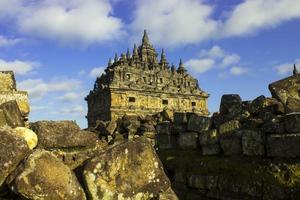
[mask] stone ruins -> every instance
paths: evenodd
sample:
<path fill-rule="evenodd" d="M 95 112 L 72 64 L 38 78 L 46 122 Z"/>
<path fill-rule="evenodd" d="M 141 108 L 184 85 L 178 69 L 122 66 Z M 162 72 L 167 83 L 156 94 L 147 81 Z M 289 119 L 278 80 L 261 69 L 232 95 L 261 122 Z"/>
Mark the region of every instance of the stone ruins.
<path fill-rule="evenodd" d="M 165 109 L 171 110 L 174 112 L 192 112 L 207 116 L 208 112 L 206 102 L 209 95 L 200 89 L 197 80 L 188 74 L 181 60 L 177 69 L 174 65 L 169 66 L 164 50 L 161 51 L 160 61 L 158 61 L 156 51 L 150 43 L 146 30 L 143 37 L 142 44 L 138 47 L 134 46 L 132 56 L 128 49 L 126 54 L 122 53 L 120 58 L 116 55 L 114 61 L 110 60 L 104 74 L 97 78 L 93 89 L 86 98 L 88 105 L 88 112 L 87 117 L 89 127 L 94 127 L 97 120 L 109 121 L 110 120 L 115 120 L 125 114 L 146 115 L 151 115 L 160 112 Z"/>

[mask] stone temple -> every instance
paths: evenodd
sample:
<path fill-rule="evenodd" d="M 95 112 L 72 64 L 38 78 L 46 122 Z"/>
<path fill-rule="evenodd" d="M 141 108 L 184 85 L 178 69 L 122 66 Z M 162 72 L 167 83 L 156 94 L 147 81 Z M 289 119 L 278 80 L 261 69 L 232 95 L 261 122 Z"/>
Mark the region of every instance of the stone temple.
<path fill-rule="evenodd" d="M 158 62 L 158 54 L 150 42 L 146 30 L 143 35 L 142 44 L 138 47 L 134 45 L 132 56 L 127 48 L 127 53 L 122 53 L 120 59 L 116 54 L 113 62 L 110 58 L 105 73 L 98 77 L 94 85 L 94 89 L 90 92 L 86 98 L 88 105 L 88 111 L 87 118 L 89 127 L 94 126 L 97 120 L 104 120 L 102 121 L 114 120 L 125 115 L 145 115 L 158 113 L 166 109 L 176 112 L 193 112 L 205 116 L 209 114 L 206 103 L 209 96 L 207 93 L 200 89 L 197 79 L 188 74 L 181 60 L 178 67 L 169 64 L 163 48 Z"/>

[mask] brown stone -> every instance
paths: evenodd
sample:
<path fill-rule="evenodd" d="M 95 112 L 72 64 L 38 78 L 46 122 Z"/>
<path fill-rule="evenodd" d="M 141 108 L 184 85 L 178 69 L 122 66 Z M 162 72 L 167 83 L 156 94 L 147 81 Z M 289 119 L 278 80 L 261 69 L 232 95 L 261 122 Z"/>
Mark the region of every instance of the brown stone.
<path fill-rule="evenodd" d="M 13 101 L 9 101 L 4 103 L 0 105 L 0 108 L 3 112 L 5 116 L 7 124 L 12 127 L 23 127 L 25 126 L 24 119 L 16 101 L 15 100 Z"/>
<path fill-rule="evenodd" d="M 22 196 L 27 199 L 34 199 L 47 200 L 57 200 L 76 199 L 85 200 L 86 198 L 84 191 L 80 185 L 74 173 L 55 156 L 50 152 L 42 150 L 36 150 L 25 160 L 24 166 L 19 167 L 23 169 L 18 169 L 19 173 L 11 184 L 14 191 Z"/>
<path fill-rule="evenodd" d="M 199 132 L 205 131 L 209 129 L 211 125 L 211 119 L 209 117 L 201 116 L 200 116 L 196 114 L 191 114 L 189 117 L 188 121 L 187 128 L 188 131 Z"/>
<path fill-rule="evenodd" d="M 219 154 L 221 149 L 220 148 L 218 133 L 219 132 L 215 129 L 213 129 L 211 130 L 206 131 L 202 132 L 199 136 L 199 139 L 203 155 L 217 155 Z"/>
<path fill-rule="evenodd" d="M 118 145 L 95 157 L 87 163 L 84 169 L 84 178 L 87 188 L 89 199 L 93 200 L 104 199 L 145 199 L 158 198 L 163 193 L 167 192 L 170 188 L 170 183 L 164 172 L 163 167 L 150 143 L 144 137 L 140 137 L 131 141 Z"/>
<path fill-rule="evenodd" d="M 266 98 L 265 96 L 261 95 L 252 101 L 250 107 L 250 112 L 253 114 L 258 114 L 261 112 L 270 112 L 276 114 L 281 114 L 285 112 L 283 104 L 274 98 Z"/>
<path fill-rule="evenodd" d="M 220 107 L 220 114 L 223 116 L 225 116 L 227 120 L 231 120 L 237 117 L 241 114 L 242 110 L 242 101 L 239 95 L 235 94 L 228 94 L 222 96 Z"/>
<path fill-rule="evenodd" d="M 199 148 L 199 144 L 198 133 L 196 132 L 184 132 L 186 133 L 179 134 L 178 139 L 178 146 L 182 149 L 195 149 Z"/>
<path fill-rule="evenodd" d="M 267 138 L 267 155 L 271 157 L 300 157 L 300 145 L 299 147 L 300 141 L 300 134 L 296 133 L 298 134 L 276 134 L 268 135 Z"/>
<path fill-rule="evenodd" d="M 240 122 L 237 120 L 232 120 L 230 121 L 229 121 L 225 123 L 220 125 L 219 128 L 219 134 L 222 135 L 226 133 L 229 133 L 238 129 L 241 127 Z"/>
<path fill-rule="evenodd" d="M 296 112 L 300 112 L 300 99 L 290 97 L 288 98 L 287 99 L 286 108 L 286 112 L 289 113 Z"/>
<path fill-rule="evenodd" d="M 263 133 L 259 131 L 249 130 L 241 130 L 242 138 L 242 144 L 243 154 L 247 156 L 263 156 L 265 152 L 265 138 Z"/>

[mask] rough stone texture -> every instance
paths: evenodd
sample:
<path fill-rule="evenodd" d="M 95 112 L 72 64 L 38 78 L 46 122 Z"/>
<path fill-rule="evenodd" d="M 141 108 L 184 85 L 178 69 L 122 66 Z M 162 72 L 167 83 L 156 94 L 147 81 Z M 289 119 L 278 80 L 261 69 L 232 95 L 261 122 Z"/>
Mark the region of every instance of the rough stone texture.
<path fill-rule="evenodd" d="M 275 118 L 268 122 L 264 124 L 261 128 L 262 131 L 269 134 L 281 134 L 286 133 L 285 128 L 285 126 L 281 118 L 280 117 L 276 117 L 278 118 Z"/>
<path fill-rule="evenodd" d="M 174 149 L 178 148 L 178 141 L 177 143 L 178 136 L 174 135 L 157 135 L 156 138 L 156 144 L 159 150 L 160 149 Z"/>
<path fill-rule="evenodd" d="M 295 75 L 288 77 L 270 84 L 269 87 L 270 93 L 271 91 L 272 96 L 280 101 L 285 105 L 287 101 L 288 98 L 290 97 L 294 98 L 299 99 L 300 82 L 299 84 L 299 82 L 300 74 L 295 74 Z"/>
<path fill-rule="evenodd" d="M 226 119 L 229 120 L 233 119 L 237 117 L 241 114 L 242 110 L 242 101 L 239 95 L 235 94 L 226 94 L 228 95 L 223 95 L 221 101 L 220 107 L 220 111 L 221 115 L 226 116 Z"/>
<path fill-rule="evenodd" d="M 275 134 L 273 135 L 268 135 L 267 138 L 267 155 L 271 157 L 300 157 L 300 134 L 287 134 L 281 135 Z"/>
<path fill-rule="evenodd" d="M 156 126 L 156 128 L 157 134 L 162 135 L 170 135 L 171 133 L 171 126 L 172 126 L 170 122 L 161 122 L 163 123 L 158 123 Z"/>
<path fill-rule="evenodd" d="M 179 148 L 184 149 L 197 149 L 199 147 L 198 140 L 198 133 L 196 132 L 186 132 L 181 134 L 180 134 L 178 138 L 178 144 Z"/>
<path fill-rule="evenodd" d="M 290 114 L 286 114 L 288 115 L 284 116 L 284 122 L 286 130 L 289 133 L 300 133 L 300 113 L 292 113 Z"/>
<path fill-rule="evenodd" d="M 0 129 L 0 181 L 0 186 L 2 185 L 8 175 L 16 168 L 19 163 L 27 154 L 30 150 L 27 145 L 25 140 L 17 134 L 15 132 L 12 128 L 6 126 L 1 128 Z"/>
<path fill-rule="evenodd" d="M 262 112 L 268 111 L 272 113 L 279 114 L 281 114 L 285 112 L 284 107 L 282 103 L 273 98 L 266 98 L 265 96 L 261 95 L 252 101 L 250 107 L 250 112 L 254 114 L 259 114 L 257 113 L 264 111 Z"/>
<path fill-rule="evenodd" d="M 189 131 L 198 132 L 205 131 L 209 129 L 211 125 L 211 119 L 209 117 L 201 116 L 200 116 L 196 114 L 191 114 L 189 117 L 187 126 L 187 130 Z"/>
<path fill-rule="evenodd" d="M 22 116 L 22 113 L 21 113 L 16 101 L 9 101 L 0 105 L 0 109 L 3 110 L 6 120 L 7 124 L 12 127 L 20 127 L 25 126 L 24 119 Z"/>
<path fill-rule="evenodd" d="M 32 149 L 36 147 L 38 143 L 38 138 L 36 134 L 31 130 L 27 128 L 23 127 L 17 127 L 13 130 L 15 130 L 16 134 L 22 137 L 26 141 L 29 148 Z"/>
<path fill-rule="evenodd" d="M 145 32 L 142 44 L 138 47 L 135 46 L 132 57 L 128 51 L 127 55 L 122 54 L 120 58 L 117 55 L 114 62 L 109 62 L 104 74 L 97 78 L 93 89 L 86 98 L 88 105 L 88 113 L 87 115 L 89 127 L 94 127 L 96 120 L 101 120 L 105 121 L 114 120 L 126 114 L 151 115 L 167 110 L 173 112 L 194 112 L 206 116 L 208 113 L 206 102 L 209 95 L 200 89 L 197 80 L 188 74 L 182 62 L 180 62 L 176 71 L 175 66 L 170 67 L 164 53 L 162 53 L 160 61 L 157 60 L 157 55 L 156 51 L 150 43 L 147 35 Z"/>
<path fill-rule="evenodd" d="M 296 98 L 289 97 L 288 99 L 287 97 L 286 108 L 286 112 L 289 113 L 296 112 L 300 112 L 300 99 L 296 99 Z"/>
<path fill-rule="evenodd" d="M 14 191 L 18 193 L 24 197 L 29 199 L 50 200 L 70 200 L 77 199 L 84 200 L 86 199 L 85 194 L 83 190 L 78 182 L 76 177 L 72 170 L 61 162 L 58 158 L 51 153 L 43 150 L 36 150 L 25 161 L 23 169 L 17 170 L 22 172 L 16 176 L 16 177 L 12 183 L 12 187 Z"/>
<path fill-rule="evenodd" d="M 221 148 L 223 151 L 224 155 L 228 156 L 232 156 L 239 155 L 242 153 L 242 147 L 241 138 L 235 134 L 231 134 L 225 137 L 221 137 L 220 140 L 220 144 Z"/>
<path fill-rule="evenodd" d="M 182 124 L 187 123 L 187 114 L 184 112 L 175 112 L 174 115 L 174 123 L 177 124 Z"/>
<path fill-rule="evenodd" d="M 265 152 L 265 142 L 264 144 L 265 139 L 263 133 L 259 132 L 261 131 L 247 130 L 242 130 L 242 142 L 243 154 L 249 156 L 263 156 Z"/>
<path fill-rule="evenodd" d="M 104 199 L 149 199 L 155 197 L 159 197 L 160 194 L 167 191 L 170 187 L 170 183 L 164 172 L 162 165 L 150 143 L 143 137 L 141 137 L 114 147 L 99 155 L 94 158 L 87 163 L 84 169 L 84 180 L 85 180 L 89 195 L 89 199 L 93 200 Z"/>
<path fill-rule="evenodd" d="M 0 127 L 7 125 L 8 125 L 4 111 L 0 109 Z"/>
<path fill-rule="evenodd" d="M 229 121 L 225 123 L 220 125 L 219 128 L 219 134 L 222 135 L 222 134 L 231 132 L 240 128 L 240 122 L 237 120 L 233 120 Z"/>
<path fill-rule="evenodd" d="M 199 135 L 199 139 L 203 155 L 218 155 L 220 152 L 220 146 L 219 142 L 218 133 L 216 129 L 212 129 L 212 130 L 205 131 L 203 132 Z"/>

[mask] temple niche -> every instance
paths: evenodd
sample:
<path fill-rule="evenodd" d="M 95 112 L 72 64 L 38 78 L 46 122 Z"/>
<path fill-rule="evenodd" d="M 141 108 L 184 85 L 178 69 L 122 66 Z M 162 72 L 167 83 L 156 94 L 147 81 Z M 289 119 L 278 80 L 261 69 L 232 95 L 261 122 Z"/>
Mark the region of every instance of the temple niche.
<path fill-rule="evenodd" d="M 122 53 L 120 57 L 116 54 L 114 60 L 109 59 L 108 65 L 104 73 L 95 81 L 94 88 L 90 92 L 86 98 L 88 105 L 88 112 L 87 117 L 89 127 L 94 126 L 97 120 L 101 120 L 105 121 L 114 120 L 126 114 L 145 115 L 158 113 L 165 109 L 171 110 L 175 112 L 193 112 L 202 115 L 208 115 L 208 111 L 206 103 L 209 96 L 207 93 L 201 90 L 198 84 L 198 80 L 188 74 L 181 59 L 178 67 L 169 64 L 163 48 L 158 61 L 158 54 L 150 43 L 146 30 L 144 32 L 142 43 L 138 48 L 135 44 L 131 55 L 128 48 L 126 53 Z"/>

